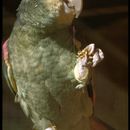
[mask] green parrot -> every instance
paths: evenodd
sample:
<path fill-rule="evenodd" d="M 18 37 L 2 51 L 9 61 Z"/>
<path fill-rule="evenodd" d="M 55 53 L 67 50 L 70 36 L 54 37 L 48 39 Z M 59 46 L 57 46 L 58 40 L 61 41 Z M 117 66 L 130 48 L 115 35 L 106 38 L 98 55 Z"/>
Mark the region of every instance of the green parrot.
<path fill-rule="evenodd" d="M 73 19 L 78 18 L 83 6 L 82 0 L 22 0 L 17 10 L 17 19 L 15 23 L 11 34 L 9 38 L 4 42 L 3 47 L 3 71 L 8 84 L 15 96 L 15 102 L 18 102 L 26 115 L 26 116 L 30 118 L 34 124 L 34 129 L 39 130 L 90 130 L 90 118 L 93 112 L 93 98 L 94 94 L 92 85 L 92 68 L 96 66 L 104 57 L 104 55 L 101 49 L 95 49 L 95 44 L 91 44 L 87 46 L 82 50 L 80 48 L 81 43 L 71 34 L 70 29 L 73 23 Z"/>

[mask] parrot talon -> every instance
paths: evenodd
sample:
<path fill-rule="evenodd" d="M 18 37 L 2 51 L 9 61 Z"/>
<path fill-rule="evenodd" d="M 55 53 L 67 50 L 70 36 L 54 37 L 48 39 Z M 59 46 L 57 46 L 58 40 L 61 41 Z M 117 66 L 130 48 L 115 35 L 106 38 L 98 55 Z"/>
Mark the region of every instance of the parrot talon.
<path fill-rule="evenodd" d="M 81 89 L 85 86 L 82 84 L 77 85 L 75 88 L 77 89 Z"/>
<path fill-rule="evenodd" d="M 46 130 L 56 130 L 56 126 L 52 126 L 45 129 Z"/>

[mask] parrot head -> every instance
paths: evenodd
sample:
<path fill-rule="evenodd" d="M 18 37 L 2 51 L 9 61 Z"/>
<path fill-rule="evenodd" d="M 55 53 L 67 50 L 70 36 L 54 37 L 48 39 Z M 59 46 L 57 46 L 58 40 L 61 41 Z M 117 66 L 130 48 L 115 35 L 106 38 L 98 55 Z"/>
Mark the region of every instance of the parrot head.
<path fill-rule="evenodd" d="M 46 0 L 45 4 L 47 9 L 48 9 L 50 13 L 48 14 L 52 14 L 52 12 L 54 12 L 56 20 L 56 24 L 57 22 L 58 26 L 60 25 L 64 26 L 62 25 L 71 25 L 72 22 L 74 18 L 78 18 L 78 17 L 81 12 L 83 6 L 82 5 L 83 1 L 82 3 L 82 0 Z"/>
<path fill-rule="evenodd" d="M 35 26 L 41 27 L 43 28 L 48 25 L 52 25 L 52 22 L 55 24 L 53 24 L 56 28 L 57 27 L 65 25 L 67 26 L 71 25 L 74 18 L 78 18 L 79 15 L 82 9 L 82 0 L 22 0 L 17 10 L 18 11 L 17 15 L 19 18 L 23 23 L 28 23 L 26 22 L 33 24 Z"/>

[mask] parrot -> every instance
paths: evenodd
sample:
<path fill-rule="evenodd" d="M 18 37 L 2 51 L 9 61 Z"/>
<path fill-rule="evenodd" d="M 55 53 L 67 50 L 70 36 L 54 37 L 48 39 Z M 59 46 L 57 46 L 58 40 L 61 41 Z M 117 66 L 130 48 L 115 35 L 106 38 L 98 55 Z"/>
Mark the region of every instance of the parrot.
<path fill-rule="evenodd" d="M 70 29 L 72 27 L 74 19 L 78 18 L 82 10 L 83 6 L 83 0 L 22 0 L 17 10 L 17 18 L 15 22 L 11 33 L 9 37 L 3 44 L 2 48 L 3 56 L 2 67 L 4 76 L 7 82 L 9 87 L 14 95 L 14 101 L 20 105 L 27 118 L 30 118 L 33 123 L 33 129 L 38 130 L 90 130 L 90 118 L 93 113 L 94 99 L 94 90 L 92 84 L 92 70 L 97 64 L 103 60 L 104 54 L 102 50 L 98 48 L 96 48 L 94 43 L 89 44 L 85 48 L 81 49 L 81 42 L 75 38 L 75 30 L 74 25 L 71 32 Z"/>

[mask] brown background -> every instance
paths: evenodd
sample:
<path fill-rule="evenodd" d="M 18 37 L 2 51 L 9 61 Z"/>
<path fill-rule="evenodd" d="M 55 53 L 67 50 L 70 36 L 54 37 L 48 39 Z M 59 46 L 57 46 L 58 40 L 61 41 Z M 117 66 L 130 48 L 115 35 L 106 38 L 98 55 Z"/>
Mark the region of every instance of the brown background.
<path fill-rule="evenodd" d="M 84 46 L 90 43 L 95 43 L 97 47 L 100 47 L 104 51 L 105 57 L 104 61 L 95 68 L 95 75 L 96 96 L 95 115 L 92 121 L 92 130 L 128 130 L 128 1 L 126 0 L 84 0 L 84 8 L 81 15 L 79 19 L 76 23 L 77 27 L 77 35 L 76 33 L 77 38 L 81 40 L 83 45 Z M 26 118 L 21 109 L 19 105 L 14 103 L 14 97 L 7 86 L 3 79 L 3 130 L 32 130 L 32 124 L 30 120 Z M 3 0 L 3 39 L 4 41 L 10 34 L 16 17 L 16 9 L 20 1 L 21 0 Z"/>

